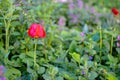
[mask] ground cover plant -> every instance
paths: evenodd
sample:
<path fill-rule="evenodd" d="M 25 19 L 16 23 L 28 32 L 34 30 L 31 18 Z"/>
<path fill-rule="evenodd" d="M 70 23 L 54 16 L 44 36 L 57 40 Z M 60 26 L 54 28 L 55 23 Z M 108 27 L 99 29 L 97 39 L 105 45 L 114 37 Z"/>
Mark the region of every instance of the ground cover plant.
<path fill-rule="evenodd" d="M 0 80 L 120 80 L 120 15 L 119 0 L 98 0 L 100 1 L 94 0 L 0 0 Z"/>

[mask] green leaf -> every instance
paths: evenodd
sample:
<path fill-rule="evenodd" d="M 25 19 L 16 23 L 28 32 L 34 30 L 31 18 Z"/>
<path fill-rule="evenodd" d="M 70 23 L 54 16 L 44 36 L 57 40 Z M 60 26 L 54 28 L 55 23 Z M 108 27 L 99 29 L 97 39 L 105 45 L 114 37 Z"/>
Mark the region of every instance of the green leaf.
<path fill-rule="evenodd" d="M 9 79 L 14 80 L 22 75 L 21 74 L 21 73 L 18 69 L 12 68 L 9 69 L 8 68 L 5 74 L 5 78 L 6 77 Z M 13 78 L 12 79 L 12 77 L 13 77 Z"/>
<path fill-rule="evenodd" d="M 49 70 L 49 74 L 54 75 L 56 75 L 58 72 L 58 67 L 50 67 Z"/>
<path fill-rule="evenodd" d="M 91 71 L 88 76 L 89 80 L 95 80 L 95 79 L 98 75 L 96 72 L 92 71 Z"/>
<path fill-rule="evenodd" d="M 22 8 L 18 6 L 17 8 L 16 6 L 16 10 L 20 10 L 18 11 L 22 10 Z"/>
<path fill-rule="evenodd" d="M 1 28 L 3 24 L 0 22 L 0 26 Z M 1 16 L 0 18 L 1 20 Z"/>
<path fill-rule="evenodd" d="M 47 74 L 43 74 L 43 78 L 46 80 L 52 80 L 52 78 L 49 74 L 45 73 Z"/>
<path fill-rule="evenodd" d="M 39 65 L 36 63 L 34 66 L 34 70 L 37 71 L 39 70 Z"/>
<path fill-rule="evenodd" d="M 72 52 L 76 52 L 77 48 L 77 44 L 76 41 L 72 41 L 69 47 L 69 51 Z"/>
<path fill-rule="evenodd" d="M 9 58 L 8 57 L 10 53 L 10 51 L 9 51 L 5 54 L 5 58 Z"/>
<path fill-rule="evenodd" d="M 32 66 L 33 59 L 31 58 L 26 58 L 28 57 L 24 58 L 23 57 L 22 62 L 27 63 L 27 62 L 31 63 Z"/>
<path fill-rule="evenodd" d="M 79 63 L 80 63 L 80 54 L 78 54 L 74 52 L 75 53 L 70 53 L 70 54 L 75 61 Z"/>
<path fill-rule="evenodd" d="M 10 34 L 16 36 L 20 35 L 20 33 L 16 31 L 13 33 Z"/>
<path fill-rule="evenodd" d="M 104 44 L 102 45 L 104 45 L 106 50 L 109 52 L 110 50 L 110 43 L 108 41 L 104 40 L 103 42 Z"/>
<path fill-rule="evenodd" d="M 120 48 L 116 48 L 116 50 L 118 53 L 119 55 L 120 53 Z"/>
<path fill-rule="evenodd" d="M 34 51 L 30 51 L 26 53 L 26 55 L 33 58 L 34 56 Z"/>
<path fill-rule="evenodd" d="M 118 80 L 118 78 L 111 74 L 107 74 L 107 77 L 105 77 L 109 80 Z"/>
<path fill-rule="evenodd" d="M 25 53 L 21 53 L 19 56 L 20 59 L 24 59 L 26 56 L 26 54 Z"/>
<path fill-rule="evenodd" d="M 45 68 L 43 67 L 39 67 L 39 68 L 38 72 L 37 70 L 38 74 L 43 74 L 45 72 Z"/>
<path fill-rule="evenodd" d="M 11 57 L 13 58 L 13 59 L 7 63 L 10 65 L 16 67 L 21 67 L 22 65 L 21 59 L 17 57 L 18 58 L 14 59 L 13 57 L 15 56 Z"/>
<path fill-rule="evenodd" d="M 108 55 L 108 58 L 110 62 L 116 64 L 118 62 L 118 58 L 114 58 L 112 55 Z"/>
<path fill-rule="evenodd" d="M 14 46 L 9 46 L 10 51 L 12 49 L 14 49 Z"/>
<path fill-rule="evenodd" d="M 64 80 L 64 78 L 60 76 L 58 77 L 56 77 L 55 80 Z"/>
<path fill-rule="evenodd" d="M 11 23 L 12 27 L 15 27 L 20 25 L 20 22 L 18 21 L 12 21 Z M 17 14 L 16 16 L 18 16 Z M 15 15 L 14 16 L 15 18 Z"/>
<path fill-rule="evenodd" d="M 27 68 L 27 72 L 32 73 L 35 71 L 29 67 Z"/>
<path fill-rule="evenodd" d="M 20 47 L 20 42 L 18 41 L 17 40 L 14 44 L 14 48 L 17 49 Z"/>
<path fill-rule="evenodd" d="M 69 72 L 63 71 L 62 70 L 62 75 L 65 79 L 66 80 L 77 80 L 75 75 Z"/>
<path fill-rule="evenodd" d="M 92 36 L 92 40 L 96 42 L 100 40 L 100 34 L 98 32 L 96 33 Z"/>

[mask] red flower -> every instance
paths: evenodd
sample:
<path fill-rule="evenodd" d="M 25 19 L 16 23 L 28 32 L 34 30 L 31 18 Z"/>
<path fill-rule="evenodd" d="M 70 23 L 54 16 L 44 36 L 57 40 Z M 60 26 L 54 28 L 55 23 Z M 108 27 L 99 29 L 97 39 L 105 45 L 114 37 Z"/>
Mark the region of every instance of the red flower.
<path fill-rule="evenodd" d="M 115 8 L 111 8 L 113 9 L 111 10 L 114 15 L 117 16 L 119 15 L 119 11 Z"/>
<path fill-rule="evenodd" d="M 44 38 L 46 35 L 46 33 L 43 26 L 39 24 L 33 23 L 28 30 L 28 35 L 33 38 Z"/>

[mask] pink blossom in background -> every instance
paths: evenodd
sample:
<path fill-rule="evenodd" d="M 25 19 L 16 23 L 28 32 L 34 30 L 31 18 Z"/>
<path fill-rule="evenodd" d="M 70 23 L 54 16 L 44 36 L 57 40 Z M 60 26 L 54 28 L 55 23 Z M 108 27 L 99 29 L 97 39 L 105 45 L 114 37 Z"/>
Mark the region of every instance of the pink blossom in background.
<path fill-rule="evenodd" d="M 20 0 L 23 2 L 25 2 L 25 0 Z"/>
<path fill-rule="evenodd" d="M 96 23 L 100 22 L 101 21 L 97 18 L 93 21 Z"/>
<path fill-rule="evenodd" d="M 15 4 L 15 7 L 18 7 L 22 4 L 17 3 L 19 4 Z"/>
<path fill-rule="evenodd" d="M 85 36 L 85 33 L 83 32 L 82 31 L 80 35 L 83 37 Z"/>
<path fill-rule="evenodd" d="M 82 9 L 83 8 L 83 4 L 84 4 L 82 0 L 78 0 L 78 8 Z"/>
<path fill-rule="evenodd" d="M 95 14 L 96 12 L 95 8 L 93 6 L 90 10 L 91 15 L 92 14 Z"/>
<path fill-rule="evenodd" d="M 85 4 L 85 10 L 88 11 L 89 9 L 89 8 L 88 4 Z"/>
<path fill-rule="evenodd" d="M 70 22 L 76 24 L 74 23 L 78 23 L 78 17 L 79 19 L 78 15 L 73 14 L 69 14 Z"/>
<path fill-rule="evenodd" d="M 0 67 L 0 75 L 3 75 L 4 73 L 4 66 L 2 64 Z"/>
<path fill-rule="evenodd" d="M 66 22 L 65 18 L 62 16 L 59 18 L 58 25 L 61 26 L 65 26 Z"/>
<path fill-rule="evenodd" d="M 101 17 L 102 15 L 103 14 L 97 13 L 95 13 L 96 17 Z"/>
<path fill-rule="evenodd" d="M 61 2 L 64 3 L 69 1 L 67 0 L 53 0 L 56 2 Z"/>
<path fill-rule="evenodd" d="M 75 9 L 74 8 L 74 4 L 73 3 L 69 3 L 71 4 L 68 4 L 68 8 L 71 10 Z"/>
<path fill-rule="evenodd" d="M 118 35 L 117 39 L 120 40 L 120 35 Z"/>
<path fill-rule="evenodd" d="M 0 80 L 6 80 L 6 78 L 4 77 L 0 77 Z"/>
<path fill-rule="evenodd" d="M 78 23 L 78 19 L 79 18 L 75 17 L 74 18 L 70 20 L 70 22 L 76 24 L 74 23 Z"/>
<path fill-rule="evenodd" d="M 120 47 L 120 43 L 118 42 L 116 43 L 117 47 Z"/>
<path fill-rule="evenodd" d="M 3 76 L 4 74 L 4 66 L 2 64 L 0 67 L 0 80 L 5 80 L 7 79 Z"/>

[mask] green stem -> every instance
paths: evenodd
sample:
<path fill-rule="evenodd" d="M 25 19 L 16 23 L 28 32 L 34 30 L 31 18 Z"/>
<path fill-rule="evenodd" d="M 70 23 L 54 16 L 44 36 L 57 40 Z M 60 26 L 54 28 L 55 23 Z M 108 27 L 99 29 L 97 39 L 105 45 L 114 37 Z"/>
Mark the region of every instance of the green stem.
<path fill-rule="evenodd" d="M 8 51 L 8 32 L 7 23 L 3 14 L 4 19 L 5 31 L 5 35 L 6 33 L 5 38 L 6 38 L 5 41 L 5 48 L 7 53 Z"/>
<path fill-rule="evenodd" d="M 88 64 L 86 59 L 84 65 L 86 72 L 86 77 L 88 77 Z"/>
<path fill-rule="evenodd" d="M 46 61 L 47 59 L 47 54 L 45 53 L 44 52 L 45 56 Z"/>
<path fill-rule="evenodd" d="M 8 52 L 9 44 L 9 37 L 8 32 L 9 32 L 7 27 L 6 32 L 6 52 Z"/>
<path fill-rule="evenodd" d="M 102 48 L 102 31 L 100 26 L 100 59 L 102 55 L 102 50 L 101 52 Z"/>
<path fill-rule="evenodd" d="M 80 63 L 78 63 L 78 66 L 80 70 Z"/>
<path fill-rule="evenodd" d="M 44 47 L 43 51 L 44 49 L 44 54 L 46 61 L 48 57 L 48 56 L 46 52 L 46 47 Z M 42 41 L 44 43 L 45 43 L 43 39 Z"/>
<path fill-rule="evenodd" d="M 112 56 L 112 52 L 113 42 L 113 35 L 111 41 L 111 46 L 110 53 Z"/>
<path fill-rule="evenodd" d="M 50 73 L 52 80 L 55 80 L 55 75 L 52 71 L 51 74 Z"/>
<path fill-rule="evenodd" d="M 8 43 L 7 36 L 7 29 L 6 31 L 6 39 L 5 43 L 6 47 L 5 45 L 6 53 L 8 50 L 7 47 L 8 49 L 7 41 Z"/>
<path fill-rule="evenodd" d="M 55 80 L 53 74 L 52 76 L 52 80 Z"/>
<path fill-rule="evenodd" d="M 5 46 L 6 52 L 8 52 L 9 46 L 9 36 L 10 38 L 9 33 L 9 29 L 11 21 L 11 19 L 7 21 L 4 15 L 3 14 L 4 19 L 5 29 L 5 35 L 6 33 L 5 38 L 6 36 Z"/>
<path fill-rule="evenodd" d="M 34 53 L 34 67 L 36 64 L 36 49 L 37 45 L 36 40 L 34 40 L 35 44 Z"/>

